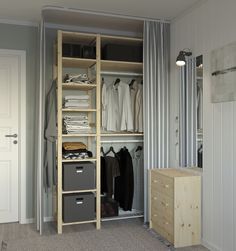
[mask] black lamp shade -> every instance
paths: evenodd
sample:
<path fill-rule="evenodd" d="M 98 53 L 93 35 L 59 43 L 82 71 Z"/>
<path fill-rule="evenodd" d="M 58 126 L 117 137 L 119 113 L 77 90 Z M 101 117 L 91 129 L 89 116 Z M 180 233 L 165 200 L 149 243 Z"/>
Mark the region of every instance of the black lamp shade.
<path fill-rule="evenodd" d="M 185 57 L 185 53 L 182 51 L 180 51 L 178 56 L 177 57 L 176 61 L 176 65 L 180 66 L 184 66 L 186 63 Z"/>

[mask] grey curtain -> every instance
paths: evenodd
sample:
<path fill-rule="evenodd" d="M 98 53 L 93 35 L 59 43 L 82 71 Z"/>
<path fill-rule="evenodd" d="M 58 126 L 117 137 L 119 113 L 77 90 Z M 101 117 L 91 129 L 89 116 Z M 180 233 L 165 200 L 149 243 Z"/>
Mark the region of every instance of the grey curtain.
<path fill-rule="evenodd" d="M 181 68 L 180 73 L 180 109 L 179 114 L 180 118 L 180 128 L 179 133 L 180 137 L 179 142 L 179 163 L 181 167 L 193 166 L 197 166 L 197 101 L 196 68 L 196 62 L 195 58 L 187 58 L 186 66 Z"/>
<path fill-rule="evenodd" d="M 44 120 L 45 102 L 44 104 L 45 96 L 45 90 L 44 79 L 45 69 L 44 65 L 45 55 L 45 29 L 44 22 L 45 21 L 41 20 L 39 31 L 39 83 L 37 89 L 38 96 L 36 102 L 36 114 L 38 115 L 36 123 L 37 127 L 37 134 L 35 135 L 36 155 L 35 153 L 36 179 L 36 183 L 35 194 L 36 204 L 35 209 L 37 230 L 42 234 L 43 228 L 43 221 L 44 211 L 43 213 L 44 205 L 44 201 L 43 178 L 43 166 L 44 144 Z"/>
<path fill-rule="evenodd" d="M 144 193 L 144 221 L 149 222 L 148 193 L 149 182 L 148 177 L 148 170 L 155 168 L 164 168 L 168 167 L 169 154 L 169 82 L 170 60 L 170 24 L 151 21 L 145 21 L 144 26 L 144 46 L 143 50 L 144 58 L 144 88 L 143 92 L 144 104 L 144 180 L 145 184 Z"/>

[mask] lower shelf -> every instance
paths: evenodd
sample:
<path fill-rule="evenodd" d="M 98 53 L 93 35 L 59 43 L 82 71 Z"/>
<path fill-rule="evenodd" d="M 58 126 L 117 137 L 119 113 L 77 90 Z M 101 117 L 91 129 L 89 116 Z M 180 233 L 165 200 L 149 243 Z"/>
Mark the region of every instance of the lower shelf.
<path fill-rule="evenodd" d="M 88 221 L 84 221 L 76 222 L 64 223 L 63 221 L 62 226 L 73 225 L 82 224 L 91 223 L 95 223 L 98 221 L 96 220 L 92 220 Z"/>
<path fill-rule="evenodd" d="M 77 158 L 79 159 L 62 159 L 62 162 L 82 162 L 93 161 L 97 161 L 97 158 L 87 158 L 81 159 Z"/>
<path fill-rule="evenodd" d="M 94 189 L 89 189 L 87 190 L 82 190 L 68 191 L 62 191 L 62 194 L 66 194 L 81 193 L 91 192 L 95 192 L 98 190 Z"/>

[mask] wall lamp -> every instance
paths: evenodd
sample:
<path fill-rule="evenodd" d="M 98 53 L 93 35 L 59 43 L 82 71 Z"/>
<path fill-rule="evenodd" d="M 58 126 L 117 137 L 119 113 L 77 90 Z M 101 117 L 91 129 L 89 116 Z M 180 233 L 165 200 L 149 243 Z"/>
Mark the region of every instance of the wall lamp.
<path fill-rule="evenodd" d="M 183 50 L 184 51 L 180 51 L 178 57 L 177 55 L 176 64 L 178 66 L 184 66 L 186 64 L 186 60 L 185 57 L 187 56 L 191 56 L 192 54 L 192 52 L 191 51 L 187 51 Z"/>

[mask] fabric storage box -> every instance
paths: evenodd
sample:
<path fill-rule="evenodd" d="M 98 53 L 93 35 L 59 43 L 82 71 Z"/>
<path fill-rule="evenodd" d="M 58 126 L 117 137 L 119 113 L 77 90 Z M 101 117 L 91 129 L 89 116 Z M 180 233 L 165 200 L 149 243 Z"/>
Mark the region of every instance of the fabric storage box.
<path fill-rule="evenodd" d="M 118 202 L 111 198 L 103 197 L 101 199 L 101 216 L 102 218 L 109 217 L 113 217 L 118 216 Z"/>
<path fill-rule="evenodd" d="M 122 45 L 110 44 L 108 44 L 104 46 L 103 53 L 103 59 L 108 60 L 123 61 L 138 62 L 142 62 L 143 58 L 142 53 L 143 55 L 143 51 L 142 46 L 138 46 Z"/>
<path fill-rule="evenodd" d="M 81 45 L 77 44 L 72 44 L 72 57 L 76 57 L 77 58 L 82 57 L 81 49 Z"/>
<path fill-rule="evenodd" d="M 94 220 L 95 218 L 95 197 L 93 193 L 80 193 L 78 194 L 67 194 L 63 195 L 63 222 L 65 223 L 74 222 L 85 221 Z"/>
<path fill-rule="evenodd" d="M 82 56 L 81 49 L 81 45 L 77 44 L 73 44 L 63 43 L 62 48 L 62 56 L 65 57 L 80 57 Z"/>
<path fill-rule="evenodd" d="M 93 46 L 88 46 L 84 45 L 82 48 L 82 57 L 85 58 L 92 59 L 96 59 L 96 48 Z"/>
<path fill-rule="evenodd" d="M 75 162 L 73 163 L 63 163 L 63 190 L 66 191 L 83 190 L 94 189 L 95 187 L 95 164 L 92 162 Z"/>
<path fill-rule="evenodd" d="M 64 43 L 62 45 L 62 56 L 65 57 L 72 57 L 72 44 Z"/>

